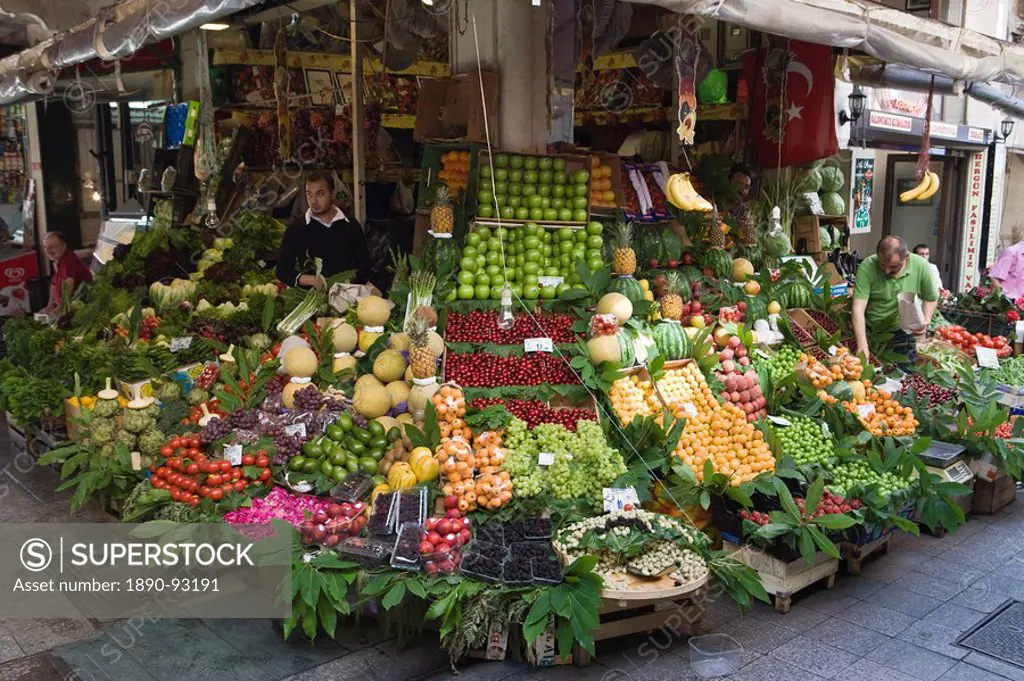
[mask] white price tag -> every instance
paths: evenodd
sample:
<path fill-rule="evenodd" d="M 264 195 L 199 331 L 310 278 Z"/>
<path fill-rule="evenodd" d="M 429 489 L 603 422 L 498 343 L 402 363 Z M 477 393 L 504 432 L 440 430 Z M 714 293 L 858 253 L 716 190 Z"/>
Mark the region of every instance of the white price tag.
<path fill-rule="evenodd" d="M 996 349 L 988 348 L 980 346 L 975 346 L 979 366 L 987 368 L 998 369 L 999 367 L 999 362 Z"/>
<path fill-rule="evenodd" d="M 825 438 L 831 438 L 831 432 L 829 427 L 827 423 L 823 422 L 821 424 L 821 429 L 822 433 Z"/>
<path fill-rule="evenodd" d="M 862 419 L 866 419 L 875 413 L 875 406 L 872 404 L 863 404 L 857 406 L 857 410 L 859 415 Z"/>
<path fill-rule="evenodd" d="M 685 412 L 688 417 L 693 417 L 697 416 L 697 410 L 695 406 L 692 402 L 684 402 L 680 404 L 680 408 Z"/>
<path fill-rule="evenodd" d="M 306 437 L 306 427 L 305 423 L 298 423 L 287 426 L 283 429 L 284 435 L 295 436 L 302 438 Z"/>
<path fill-rule="evenodd" d="M 224 447 L 224 453 L 225 459 L 229 461 L 233 467 L 241 465 L 243 452 L 242 444 L 235 444 Z"/>
<path fill-rule="evenodd" d="M 564 283 L 564 278 L 559 276 L 540 276 L 537 280 L 540 287 L 556 287 Z"/>
<path fill-rule="evenodd" d="M 539 338 L 529 338 L 524 340 L 524 351 L 528 353 L 533 352 L 546 352 L 550 353 L 554 351 L 553 342 L 551 338 L 547 337 L 543 337 Z"/>
<path fill-rule="evenodd" d="M 756 355 L 765 359 L 770 359 L 770 355 L 760 348 L 755 348 L 754 352 L 755 352 Z"/>
<path fill-rule="evenodd" d="M 1024 321 L 1017 321 L 1015 324 L 1015 336 L 1016 342 L 1022 342 L 1024 339 Z"/>
<path fill-rule="evenodd" d="M 549 466 L 554 464 L 555 458 L 555 454 L 550 452 L 540 452 L 538 456 L 538 464 L 544 466 Z"/>
<path fill-rule="evenodd" d="M 835 356 L 836 353 L 838 349 L 837 347 L 833 345 L 828 348 L 828 354 L 831 356 Z"/>
<path fill-rule="evenodd" d="M 631 488 L 604 488 L 603 492 L 604 508 L 605 512 L 609 512 L 625 510 L 626 505 L 630 505 L 635 508 L 639 506 L 638 498 L 635 489 Z"/>
<path fill-rule="evenodd" d="M 788 427 L 792 425 L 791 421 L 790 421 L 784 417 L 771 415 L 768 415 L 767 418 L 769 421 L 779 426 Z"/>
<path fill-rule="evenodd" d="M 172 338 L 170 345 L 170 349 L 173 354 L 183 350 L 190 348 L 193 339 L 190 335 L 189 337 L 178 337 Z"/>

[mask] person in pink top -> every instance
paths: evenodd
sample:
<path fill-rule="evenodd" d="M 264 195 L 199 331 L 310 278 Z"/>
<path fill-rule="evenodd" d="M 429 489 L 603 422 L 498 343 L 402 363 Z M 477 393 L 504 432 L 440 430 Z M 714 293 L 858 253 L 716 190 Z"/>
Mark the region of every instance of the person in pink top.
<path fill-rule="evenodd" d="M 1024 240 L 1003 250 L 989 272 L 989 276 L 993 283 L 1000 286 L 1005 296 L 1011 300 L 1016 300 L 1024 294 Z"/>

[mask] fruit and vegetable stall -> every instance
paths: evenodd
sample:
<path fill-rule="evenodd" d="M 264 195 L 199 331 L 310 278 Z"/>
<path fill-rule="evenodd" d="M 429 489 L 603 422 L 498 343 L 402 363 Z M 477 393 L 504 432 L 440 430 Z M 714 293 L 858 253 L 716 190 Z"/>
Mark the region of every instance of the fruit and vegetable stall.
<path fill-rule="evenodd" d="M 539 664 L 589 660 L 600 640 L 659 627 L 677 604 L 696 611 L 686 633 L 698 634 L 707 597 L 731 597 L 746 609 L 760 598 L 784 613 L 806 588 L 827 587 L 890 545 L 895 532 L 955 532 L 969 513 L 992 513 L 1010 501 L 1024 458 L 1015 410 L 1024 405 L 1024 366 L 1002 339 L 946 325 L 924 344 L 915 366 L 877 347 L 867 363 L 851 341 L 847 294 L 833 285 L 834 269 L 788 258 L 789 237 L 778 225 L 749 218 L 727 239 L 726 223 L 683 173 L 663 178 L 670 220 L 645 222 L 597 205 L 619 200 L 606 180 L 607 156 L 495 154 L 477 158 L 473 200 L 443 191 L 431 211 L 430 238 L 422 257 L 395 256 L 392 290 L 350 302 L 332 294 L 341 276 L 319 292 L 284 287 L 260 263 L 279 246 L 283 225 L 259 212 L 236 215 L 230 237 L 172 225 L 152 228 L 105 267 L 51 326 L 14 318 L 3 327 L 8 354 L 0 363 L 3 402 L 13 436 L 60 472 L 74 508 L 99 501 L 125 521 L 260 523 L 293 533 L 295 589 L 284 635 L 333 636 L 346 617 L 375 616 L 387 623 L 435 628 L 454 665 L 468 655 L 521 655 Z"/>

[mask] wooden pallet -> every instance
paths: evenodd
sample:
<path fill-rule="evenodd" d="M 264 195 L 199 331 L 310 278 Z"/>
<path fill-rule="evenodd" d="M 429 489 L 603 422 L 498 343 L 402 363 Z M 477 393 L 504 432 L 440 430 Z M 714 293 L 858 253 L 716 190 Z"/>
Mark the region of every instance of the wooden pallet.
<path fill-rule="evenodd" d="M 707 575 L 701 579 L 687 584 L 679 585 L 667 576 L 657 580 L 646 580 L 636 577 L 632 590 L 606 589 L 601 593 L 605 603 L 599 613 L 601 624 L 594 632 L 595 642 L 633 634 L 661 630 L 672 636 L 686 637 L 700 634 L 705 610 Z M 578 666 L 590 665 L 591 655 L 577 644 L 573 648 L 573 661 Z"/>
<path fill-rule="evenodd" d="M 840 553 L 846 561 L 848 574 L 860 575 L 863 561 L 872 554 L 880 551 L 884 556 L 889 553 L 893 536 L 893 532 L 888 532 L 877 539 L 864 544 L 856 544 L 845 542 L 839 544 Z"/>
<path fill-rule="evenodd" d="M 809 565 L 802 558 L 789 562 L 785 562 L 758 549 L 746 546 L 742 547 L 726 542 L 723 547 L 733 557 L 759 573 L 765 590 L 774 596 L 774 610 L 782 614 L 789 613 L 792 596 L 801 590 L 824 579 L 828 590 L 833 588 L 840 561 L 821 552 L 816 553 L 815 563 Z"/>

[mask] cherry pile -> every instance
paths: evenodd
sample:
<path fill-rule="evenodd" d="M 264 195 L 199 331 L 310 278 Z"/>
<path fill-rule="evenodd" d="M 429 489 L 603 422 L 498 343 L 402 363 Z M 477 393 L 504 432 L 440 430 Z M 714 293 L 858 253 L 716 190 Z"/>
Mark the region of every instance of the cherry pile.
<path fill-rule="evenodd" d="M 770 518 L 768 514 L 760 511 L 750 511 L 746 509 L 740 510 L 740 517 L 745 520 L 748 520 L 758 525 L 763 526 L 769 524 Z"/>
<path fill-rule="evenodd" d="M 552 407 L 544 402 L 536 400 L 512 399 L 504 400 L 497 398 L 478 398 L 470 402 L 470 408 L 482 409 L 497 404 L 503 404 L 510 413 L 527 423 L 528 428 L 532 429 L 537 425 L 543 423 L 552 423 L 562 425 L 571 432 L 575 432 L 577 421 L 582 419 L 591 420 L 597 420 L 596 413 L 584 408 Z"/>
<path fill-rule="evenodd" d="M 826 314 L 817 310 L 806 310 L 807 314 L 824 329 L 827 334 L 832 335 L 838 331 L 838 324 Z"/>
<path fill-rule="evenodd" d="M 497 327 L 498 312 L 491 310 L 474 310 L 467 314 L 449 311 L 445 333 L 446 340 L 450 343 L 488 343 L 506 345 L 517 345 L 530 338 L 550 337 L 554 343 L 573 343 L 576 339 L 576 335 L 572 330 L 575 316 L 565 313 L 536 314 L 532 316 L 524 314 L 517 315 L 512 329 L 502 330 Z"/>
<path fill-rule="evenodd" d="M 815 341 L 813 336 L 799 325 L 791 321 L 790 322 L 790 327 L 796 339 L 801 346 L 806 346 L 814 343 Z"/>
<path fill-rule="evenodd" d="M 810 517 L 819 517 L 823 515 L 846 513 L 861 508 L 862 502 L 857 499 L 845 500 L 842 496 L 834 495 L 827 490 L 824 490 L 818 505 Z M 801 515 L 806 515 L 806 502 L 804 498 L 800 497 L 795 497 L 794 499 L 800 511 Z"/>
<path fill-rule="evenodd" d="M 911 373 L 903 377 L 902 384 L 898 394 L 906 396 L 912 388 L 916 391 L 917 395 L 925 400 L 927 405 L 932 406 L 946 403 L 956 397 L 957 391 L 954 389 L 943 388 L 935 384 L 928 381 L 919 374 Z"/>
<path fill-rule="evenodd" d="M 567 362 L 559 356 L 546 353 L 535 353 L 527 355 L 504 357 L 479 351 L 474 353 L 459 354 L 450 353 L 446 359 L 445 380 L 457 383 L 463 387 L 490 387 L 549 384 L 577 384 L 579 381 Z"/>

